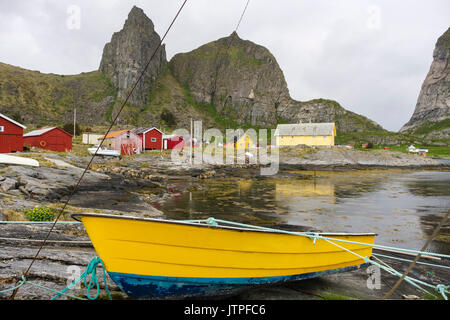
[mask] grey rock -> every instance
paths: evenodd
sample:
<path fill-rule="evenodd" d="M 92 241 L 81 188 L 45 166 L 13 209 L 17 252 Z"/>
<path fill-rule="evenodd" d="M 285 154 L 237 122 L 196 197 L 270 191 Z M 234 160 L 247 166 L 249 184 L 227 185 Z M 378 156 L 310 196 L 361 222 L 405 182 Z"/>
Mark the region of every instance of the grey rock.
<path fill-rule="evenodd" d="M 400 131 L 407 131 L 427 122 L 435 122 L 444 120 L 450 118 L 450 69 L 449 65 L 450 57 L 450 27 L 437 41 L 433 54 L 433 61 L 429 71 L 422 85 L 421 89 L 414 112 L 410 120 L 402 127 Z M 450 133 L 449 135 L 443 138 L 450 138 Z"/>
<path fill-rule="evenodd" d="M 5 180 L 1 183 L 0 188 L 5 192 L 12 190 L 17 188 L 18 184 L 18 181 L 14 179 L 9 178 L 5 178 Z"/>
<path fill-rule="evenodd" d="M 122 30 L 113 34 L 111 41 L 105 45 L 99 70 L 107 75 L 117 89 L 118 98 L 124 100 L 135 83 L 152 55 L 155 51 L 161 39 L 154 29 L 153 23 L 145 14 L 143 10 L 134 6 L 130 12 Z M 165 49 L 163 44 L 156 53 L 143 77 L 130 98 L 129 102 L 134 105 L 143 106 L 149 103 L 150 91 L 151 84 L 156 81 L 157 77 L 161 72 L 167 63 Z"/>
<path fill-rule="evenodd" d="M 239 124 L 247 123 L 264 127 L 274 127 L 279 121 L 294 122 L 339 122 L 339 131 L 383 130 L 381 126 L 362 116 L 346 110 L 335 101 L 319 99 L 303 102 L 297 101 L 291 98 L 283 73 L 275 58 L 268 49 L 250 41 L 241 39 L 234 31 L 230 36 L 206 44 L 190 52 L 177 54 L 171 60 L 169 64 L 170 69 L 175 78 L 185 87 L 189 89 L 191 95 L 196 101 L 206 104 L 212 104 L 217 112 L 232 119 Z"/>

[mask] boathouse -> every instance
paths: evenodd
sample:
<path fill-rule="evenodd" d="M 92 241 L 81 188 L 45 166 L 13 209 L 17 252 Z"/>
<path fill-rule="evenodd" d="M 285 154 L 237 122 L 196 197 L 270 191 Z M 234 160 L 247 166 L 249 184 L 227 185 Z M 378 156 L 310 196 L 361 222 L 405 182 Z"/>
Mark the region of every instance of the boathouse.
<path fill-rule="evenodd" d="M 142 150 L 153 150 L 158 149 L 158 150 L 163 148 L 163 137 L 164 133 L 158 129 L 154 127 L 152 128 L 141 128 L 132 130 L 132 132 L 136 134 L 141 137 L 142 141 Z"/>
<path fill-rule="evenodd" d="M 8 153 L 12 152 L 23 151 L 23 131 L 26 127 L 18 122 L 11 119 L 5 115 L 0 113 L 0 153 Z"/>
<path fill-rule="evenodd" d="M 116 150 L 121 152 L 121 155 L 129 155 L 142 152 L 142 142 L 141 137 L 134 133 L 130 130 L 121 130 L 119 131 L 115 131 L 108 133 L 105 137 L 104 135 L 98 138 L 98 144 L 104 139 L 102 146 L 111 149 Z"/>
<path fill-rule="evenodd" d="M 336 128 L 335 123 L 300 123 L 298 124 L 279 124 L 276 129 L 275 134 L 277 146 L 295 146 L 299 145 L 316 146 L 334 146 L 334 138 L 336 135 Z"/>
<path fill-rule="evenodd" d="M 28 145 L 47 150 L 58 152 L 64 152 L 72 150 L 72 135 L 62 129 L 58 127 L 50 127 L 48 128 L 44 128 L 26 133 L 23 137 L 23 144 Z"/>

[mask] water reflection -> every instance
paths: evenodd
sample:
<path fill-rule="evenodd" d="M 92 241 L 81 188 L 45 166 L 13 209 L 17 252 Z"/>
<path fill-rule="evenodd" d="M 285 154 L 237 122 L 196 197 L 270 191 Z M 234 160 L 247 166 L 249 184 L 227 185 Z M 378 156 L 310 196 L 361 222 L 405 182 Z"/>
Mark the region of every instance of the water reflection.
<path fill-rule="evenodd" d="M 429 226 L 437 224 L 436 219 L 450 208 L 450 172 L 441 172 L 429 171 L 425 172 L 364 170 L 343 172 L 314 172 L 300 171 L 282 175 L 264 179 L 240 179 L 232 178 L 210 179 L 203 182 L 204 190 L 189 192 L 167 201 L 161 208 L 169 218 L 180 219 L 194 219 L 212 217 L 260 225 L 292 225 L 304 230 L 319 230 L 329 232 L 374 232 L 378 234 L 376 243 L 419 250 L 425 242 L 429 232 Z M 448 227 L 443 229 L 444 236 L 433 242 L 432 247 L 440 252 L 448 251 Z"/>

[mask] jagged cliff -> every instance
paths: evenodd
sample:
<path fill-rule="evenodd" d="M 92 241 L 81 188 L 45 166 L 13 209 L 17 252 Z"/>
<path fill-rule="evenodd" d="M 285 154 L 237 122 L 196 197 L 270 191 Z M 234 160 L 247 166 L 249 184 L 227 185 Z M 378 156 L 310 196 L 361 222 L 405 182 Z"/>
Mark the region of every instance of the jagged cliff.
<path fill-rule="evenodd" d="M 229 36 L 206 44 L 191 52 L 177 54 L 171 60 L 169 65 L 172 72 L 182 85 L 188 88 L 195 99 L 201 102 L 214 105 L 218 113 L 235 118 L 238 123 L 249 123 L 253 125 L 272 126 L 276 124 L 275 110 L 281 102 L 290 99 L 289 94 L 284 76 L 274 56 L 265 48 L 250 41 L 243 40 L 234 32 Z"/>
<path fill-rule="evenodd" d="M 346 110 L 334 101 L 319 99 L 303 102 L 292 100 L 283 73 L 274 56 L 264 47 L 247 40 L 242 39 L 234 32 L 229 36 L 206 44 L 188 53 L 181 53 L 174 56 L 169 63 L 170 70 L 176 79 L 184 86 L 189 89 L 192 95 L 196 100 L 206 104 L 211 104 L 220 115 L 231 117 L 241 124 L 245 123 L 265 127 L 275 126 L 279 122 L 337 122 L 340 131 L 383 130 L 379 125 L 364 117 Z"/>
<path fill-rule="evenodd" d="M 153 23 L 145 14 L 142 9 L 134 6 L 130 12 L 122 30 L 113 34 L 111 41 L 105 45 L 99 70 L 107 75 L 117 89 L 118 98 L 125 100 L 130 90 L 137 80 L 160 42 L 160 36 L 155 32 Z M 144 106 L 150 103 L 151 84 L 155 82 L 158 76 L 162 71 L 167 63 L 165 48 L 163 44 L 156 53 L 142 79 L 139 83 L 129 100 L 130 103 L 138 106 Z"/>
<path fill-rule="evenodd" d="M 433 54 L 433 61 L 429 71 L 423 83 L 414 112 L 410 120 L 402 127 L 400 131 L 414 131 L 421 127 L 426 126 L 430 127 L 434 123 L 445 121 L 447 122 L 450 117 L 450 67 L 449 63 L 450 57 L 450 27 L 437 41 Z M 450 131 L 447 127 L 447 136 L 450 137 Z M 439 130 L 445 130 L 440 124 Z M 432 130 L 427 134 L 433 134 Z"/>

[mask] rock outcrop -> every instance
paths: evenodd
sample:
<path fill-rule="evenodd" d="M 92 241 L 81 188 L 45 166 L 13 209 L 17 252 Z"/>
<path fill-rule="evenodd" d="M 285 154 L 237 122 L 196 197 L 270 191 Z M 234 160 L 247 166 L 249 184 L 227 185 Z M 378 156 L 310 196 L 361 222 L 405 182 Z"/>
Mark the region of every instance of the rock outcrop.
<path fill-rule="evenodd" d="M 450 27 L 437 41 L 433 54 L 433 61 L 429 71 L 423 83 L 414 112 L 410 120 L 402 127 L 400 131 L 408 131 L 428 122 L 439 122 L 450 118 L 450 68 L 449 64 L 450 56 Z"/>
<path fill-rule="evenodd" d="M 160 36 L 155 32 L 153 23 L 145 14 L 142 9 L 134 6 L 130 12 L 122 30 L 113 34 L 111 41 L 105 45 L 99 70 L 104 73 L 111 79 L 113 84 L 117 89 L 118 98 L 124 100 L 139 77 L 161 40 Z M 143 78 L 139 83 L 129 101 L 130 104 L 141 106 L 147 105 L 149 102 L 151 84 L 155 82 L 158 76 L 167 64 L 165 48 L 163 44 L 157 51 L 148 68 Z"/>
<path fill-rule="evenodd" d="M 264 127 L 273 127 L 280 122 L 338 122 L 338 131 L 375 131 L 384 130 L 381 126 L 362 116 L 346 110 L 334 101 L 319 99 L 303 102 L 293 100 L 290 96 L 283 72 L 272 54 L 264 47 L 249 41 L 241 39 L 234 31 L 230 36 L 206 44 L 188 53 L 181 53 L 174 56 L 169 63 L 170 70 L 175 78 L 185 87 L 189 90 L 193 98 L 199 102 L 212 105 L 221 116 L 230 118 L 239 124 L 249 124 Z"/>
<path fill-rule="evenodd" d="M 214 105 L 217 112 L 224 116 L 228 116 L 234 119 L 239 123 L 250 123 L 254 125 L 274 125 L 276 121 L 276 109 L 279 104 L 290 99 L 284 75 L 273 55 L 265 48 L 252 42 L 240 38 L 234 31 L 230 36 L 206 44 L 190 52 L 177 54 L 171 60 L 169 65 L 173 74 L 181 84 L 189 89 L 194 99 L 202 103 Z"/>

